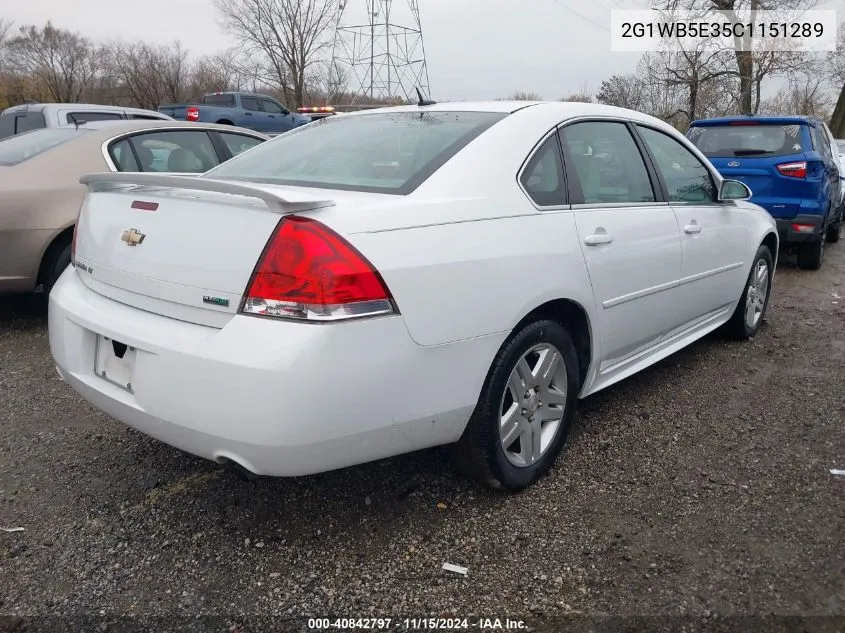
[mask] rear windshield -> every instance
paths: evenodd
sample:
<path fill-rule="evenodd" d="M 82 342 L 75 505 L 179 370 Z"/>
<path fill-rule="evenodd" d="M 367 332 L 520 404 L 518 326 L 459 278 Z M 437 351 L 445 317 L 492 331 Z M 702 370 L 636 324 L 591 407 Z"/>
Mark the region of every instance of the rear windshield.
<path fill-rule="evenodd" d="M 707 157 L 768 156 L 782 156 L 798 154 L 804 151 L 802 140 L 802 125 L 756 125 L 745 125 L 694 126 L 687 132 L 690 139 Z"/>
<path fill-rule="evenodd" d="M 124 119 L 124 115 L 119 112 L 90 111 L 67 112 L 66 119 L 68 124 L 81 123 L 105 120 L 120 120 Z"/>
<path fill-rule="evenodd" d="M 235 107 L 235 96 L 232 94 L 221 94 L 219 95 L 207 95 L 203 97 L 202 102 L 205 104 L 217 107 Z"/>
<path fill-rule="evenodd" d="M 62 128 L 46 128 L 28 132 L 0 140 L 0 166 L 12 166 L 20 163 L 81 135 L 87 133 L 86 129 Z"/>
<path fill-rule="evenodd" d="M 278 184 L 404 195 L 412 191 L 462 148 L 488 128 L 507 115 L 502 113 L 476 112 L 387 112 L 323 118 L 284 134 L 222 164 L 207 173 L 206 177 L 235 179 Z"/>

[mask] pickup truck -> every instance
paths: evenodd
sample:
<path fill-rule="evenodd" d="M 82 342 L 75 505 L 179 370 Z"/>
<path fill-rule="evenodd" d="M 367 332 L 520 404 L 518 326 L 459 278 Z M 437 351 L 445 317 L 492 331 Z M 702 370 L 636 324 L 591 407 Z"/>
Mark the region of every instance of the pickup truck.
<path fill-rule="evenodd" d="M 178 120 L 234 125 L 261 132 L 270 136 L 283 133 L 312 121 L 311 117 L 291 111 L 274 99 L 265 95 L 240 92 L 218 92 L 204 95 L 199 103 L 169 104 L 160 105 L 157 111 Z"/>

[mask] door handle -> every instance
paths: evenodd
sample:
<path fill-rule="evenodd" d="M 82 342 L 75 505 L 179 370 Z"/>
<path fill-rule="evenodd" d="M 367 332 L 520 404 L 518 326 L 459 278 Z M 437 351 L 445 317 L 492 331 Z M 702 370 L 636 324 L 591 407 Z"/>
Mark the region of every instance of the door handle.
<path fill-rule="evenodd" d="M 245 116 L 253 116 L 251 112 L 244 112 Z"/>
<path fill-rule="evenodd" d="M 613 236 L 605 233 L 599 233 L 601 234 L 589 235 L 584 238 L 584 243 L 589 246 L 594 246 L 604 244 L 610 244 L 613 240 Z"/>
<path fill-rule="evenodd" d="M 685 234 L 696 234 L 700 233 L 702 229 L 701 226 L 694 222 L 684 227 Z"/>

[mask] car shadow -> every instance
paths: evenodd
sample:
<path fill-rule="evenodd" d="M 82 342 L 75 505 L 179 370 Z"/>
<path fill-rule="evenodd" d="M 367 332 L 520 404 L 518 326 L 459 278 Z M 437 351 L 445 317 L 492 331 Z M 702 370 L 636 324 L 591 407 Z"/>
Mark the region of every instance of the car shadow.
<path fill-rule="evenodd" d="M 672 375 L 694 370 L 700 356 L 711 354 L 713 345 L 722 343 L 718 334 L 713 334 L 627 379 L 581 401 L 567 446 L 551 475 L 515 497 L 489 490 L 455 472 L 449 460 L 449 447 L 434 448 L 322 474 L 283 479 L 267 478 L 244 480 L 235 472 L 183 453 L 129 430 L 136 440 L 128 443 L 126 457 L 154 477 L 134 484 L 127 476 L 119 479 L 130 488 L 116 493 L 119 498 L 132 499 L 146 512 L 149 504 L 179 504 L 180 526 L 212 517 L 223 532 L 235 531 L 268 544 L 276 542 L 286 546 L 309 547 L 319 540 L 335 538 L 346 541 L 346 534 L 366 532 L 373 537 L 423 521 L 431 528 L 425 531 L 435 535 L 441 523 L 459 518 L 465 512 L 493 511 L 523 495 L 546 495 L 550 484 L 558 494 L 574 494 L 576 485 L 567 475 L 567 454 L 595 441 L 598 434 L 609 433 L 622 403 L 625 409 L 647 418 L 655 384 L 671 388 Z M 367 548 L 349 541 L 345 546 Z"/>
<path fill-rule="evenodd" d="M 21 295 L 0 295 L 0 334 L 13 329 L 21 330 L 46 327 L 47 323 L 47 305 L 46 298 L 41 292 Z"/>
<path fill-rule="evenodd" d="M 345 534 L 367 531 L 374 533 L 425 521 L 435 533 L 438 524 L 461 515 L 465 508 L 492 511 L 508 501 L 509 496 L 486 489 L 457 473 L 451 466 L 448 447 L 438 447 L 326 473 L 294 478 L 244 480 L 231 470 L 189 455 L 108 419 L 105 435 L 121 437 L 117 445 L 103 442 L 101 434 L 96 432 L 82 440 L 106 463 L 111 446 L 119 447 L 112 457 L 119 476 L 113 472 L 91 481 L 91 471 L 78 471 L 79 481 L 65 482 L 80 491 L 80 500 L 111 514 L 127 512 L 120 499 L 142 514 L 156 507 L 178 513 L 180 519 L 168 522 L 173 530 L 189 530 L 194 523 L 211 519 L 217 533 L 237 533 L 270 545 L 275 542 L 303 546 L 328 537 L 346 540 Z M 564 493 L 572 486 L 567 477 L 554 476 L 567 468 L 567 454 L 609 432 L 621 407 L 639 416 L 647 416 L 655 385 L 671 389 L 680 372 L 693 369 L 714 345 L 727 344 L 716 332 L 627 379 L 581 401 L 567 446 L 552 474 L 522 494 L 543 494 L 550 481 Z M 0 297 L 0 330 L 46 328 L 47 309 L 42 295 Z M 350 541 L 347 546 L 360 548 L 362 556 L 367 547 Z"/>

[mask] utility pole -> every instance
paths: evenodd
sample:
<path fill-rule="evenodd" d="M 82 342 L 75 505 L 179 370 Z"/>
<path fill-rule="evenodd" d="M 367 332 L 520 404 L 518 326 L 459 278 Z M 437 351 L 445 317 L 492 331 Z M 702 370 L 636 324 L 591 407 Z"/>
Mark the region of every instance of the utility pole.
<path fill-rule="evenodd" d="M 366 101 L 374 105 L 400 99 L 410 102 L 417 102 L 416 89 L 420 89 L 424 95 L 429 96 L 429 83 L 418 0 L 339 0 L 339 8 L 331 61 L 332 78 L 337 79 L 338 91 L 351 94 L 353 105 L 362 105 Z M 340 95 L 331 95 L 335 99 Z"/>

